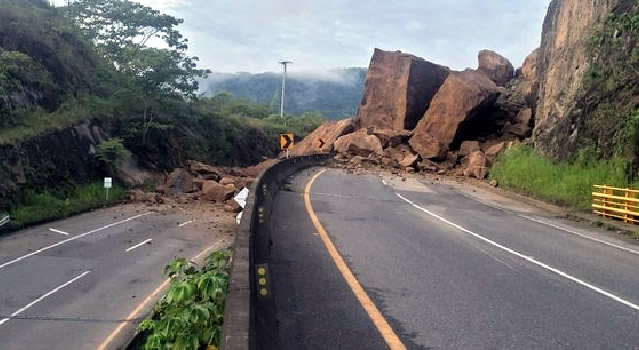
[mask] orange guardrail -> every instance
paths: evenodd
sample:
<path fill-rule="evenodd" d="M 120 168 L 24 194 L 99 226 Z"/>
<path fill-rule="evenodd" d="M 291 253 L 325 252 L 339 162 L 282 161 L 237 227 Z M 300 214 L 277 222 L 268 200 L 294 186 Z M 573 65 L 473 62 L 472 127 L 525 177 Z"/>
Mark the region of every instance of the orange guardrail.
<path fill-rule="evenodd" d="M 603 185 L 594 185 L 594 190 L 592 193 L 592 208 L 594 213 L 601 216 L 611 218 L 622 220 L 627 223 L 639 224 L 639 190 L 626 189 Z"/>

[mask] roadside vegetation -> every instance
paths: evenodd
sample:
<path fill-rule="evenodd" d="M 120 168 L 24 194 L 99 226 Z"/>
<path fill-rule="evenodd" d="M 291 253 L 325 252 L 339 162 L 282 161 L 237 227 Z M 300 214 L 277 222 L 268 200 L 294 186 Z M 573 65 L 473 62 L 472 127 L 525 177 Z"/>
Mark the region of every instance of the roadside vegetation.
<path fill-rule="evenodd" d="M 185 258 L 179 258 L 175 260 L 166 267 L 164 273 L 171 281 L 168 292 L 154 308 L 152 316 L 141 323 L 138 328 L 139 335 L 142 339 L 138 348 L 148 350 L 162 350 L 166 349 L 181 350 L 217 349 L 220 343 L 222 330 L 226 292 L 229 280 L 229 270 L 231 258 L 231 250 L 227 249 L 209 255 L 200 268 L 193 267 Z"/>
<path fill-rule="evenodd" d="M 607 160 L 594 160 L 583 152 L 574 162 L 554 162 L 536 152 L 532 147 L 525 145 L 518 145 L 501 154 L 490 171 L 489 177 L 498 182 L 499 186 L 529 196 L 555 204 L 585 210 L 591 210 L 591 195 L 594 184 L 604 184 L 621 187 L 632 186 L 627 176 L 628 172 L 629 162 L 618 158 Z"/>
<path fill-rule="evenodd" d="M 27 191 L 24 196 L 24 199 L 7 214 L 11 216 L 11 222 L 0 228 L 0 232 L 20 229 L 30 225 L 41 223 L 58 219 L 81 213 L 92 209 L 120 203 L 126 197 L 126 190 L 121 186 L 114 184 L 113 188 L 109 190 L 109 198 L 107 202 L 102 182 L 90 183 L 92 184 L 81 185 L 68 192 L 63 192 L 47 191 L 41 192 Z"/>

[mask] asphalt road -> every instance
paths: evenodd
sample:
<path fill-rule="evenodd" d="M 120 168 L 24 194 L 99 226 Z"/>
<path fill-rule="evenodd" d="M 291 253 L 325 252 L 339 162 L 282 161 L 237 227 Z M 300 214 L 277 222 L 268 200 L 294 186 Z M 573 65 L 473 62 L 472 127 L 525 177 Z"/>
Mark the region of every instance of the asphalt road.
<path fill-rule="evenodd" d="M 224 245 L 207 225 L 182 212 L 150 212 L 148 207 L 126 206 L 101 210 L 19 232 L 0 238 L 0 350 L 98 349 L 112 333 L 113 339 L 106 349 L 118 348 L 132 336 L 137 322 L 125 322 L 133 310 L 142 304 L 147 297 L 163 283 L 162 269 L 176 256 L 193 257 L 216 242 Z M 143 310 L 147 310 L 154 304 L 150 301 Z M 156 293 L 153 299 L 159 298 L 162 293 Z M 121 325 L 121 332 L 113 333 Z"/>
<path fill-rule="evenodd" d="M 639 248 L 607 233 L 556 218 L 549 214 L 502 200 L 484 199 L 445 185 L 369 175 L 346 174 L 340 170 L 327 170 L 313 183 L 310 194 L 313 210 L 348 267 L 407 349 L 639 349 Z M 318 168 L 297 174 L 277 197 L 273 214 L 272 281 L 282 349 L 385 349 L 388 345 L 338 269 L 304 207 L 303 189 Z"/>

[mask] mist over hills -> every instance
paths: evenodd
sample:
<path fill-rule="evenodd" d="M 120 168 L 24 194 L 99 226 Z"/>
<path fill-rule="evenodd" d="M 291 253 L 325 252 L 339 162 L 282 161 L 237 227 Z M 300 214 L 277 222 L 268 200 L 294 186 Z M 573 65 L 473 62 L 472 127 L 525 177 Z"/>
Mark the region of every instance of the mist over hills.
<path fill-rule="evenodd" d="M 290 72 L 287 80 L 285 108 L 287 113 L 298 115 L 311 112 L 319 112 L 329 119 L 337 119 L 356 115 L 363 91 L 364 81 L 366 77 L 367 69 L 360 67 L 337 69 L 324 72 Z M 239 73 L 211 73 L 206 81 L 201 82 L 201 90 L 207 95 L 212 95 L 223 92 L 227 92 L 235 96 L 270 105 L 275 112 L 279 110 L 281 87 L 281 73 L 269 72 L 256 74 L 241 72 Z"/>

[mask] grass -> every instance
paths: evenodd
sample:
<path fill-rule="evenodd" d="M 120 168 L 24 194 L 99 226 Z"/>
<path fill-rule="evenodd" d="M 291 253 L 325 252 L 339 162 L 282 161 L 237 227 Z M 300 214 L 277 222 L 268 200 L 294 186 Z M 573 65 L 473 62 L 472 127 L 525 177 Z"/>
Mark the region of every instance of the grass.
<path fill-rule="evenodd" d="M 501 154 L 490 172 L 490 178 L 496 180 L 500 186 L 529 196 L 563 206 L 575 208 L 581 210 L 590 210 L 592 187 L 595 184 L 605 184 L 620 187 L 633 187 L 627 180 L 626 163 L 620 159 L 604 160 L 588 160 L 582 159 L 572 162 L 554 162 L 536 153 L 530 146 L 520 145 Z"/>
<path fill-rule="evenodd" d="M 83 212 L 90 209 L 102 207 L 119 203 L 125 198 L 126 191 L 123 187 L 116 185 L 109 191 L 109 201 L 107 202 L 105 196 L 105 191 L 101 182 L 97 182 L 79 186 L 68 193 L 56 193 L 48 191 L 38 193 L 30 191 L 25 194 L 24 200 L 15 207 L 9 214 L 11 217 L 11 222 L 1 228 L 5 231 L 17 230 L 27 226 L 59 219 Z"/>

